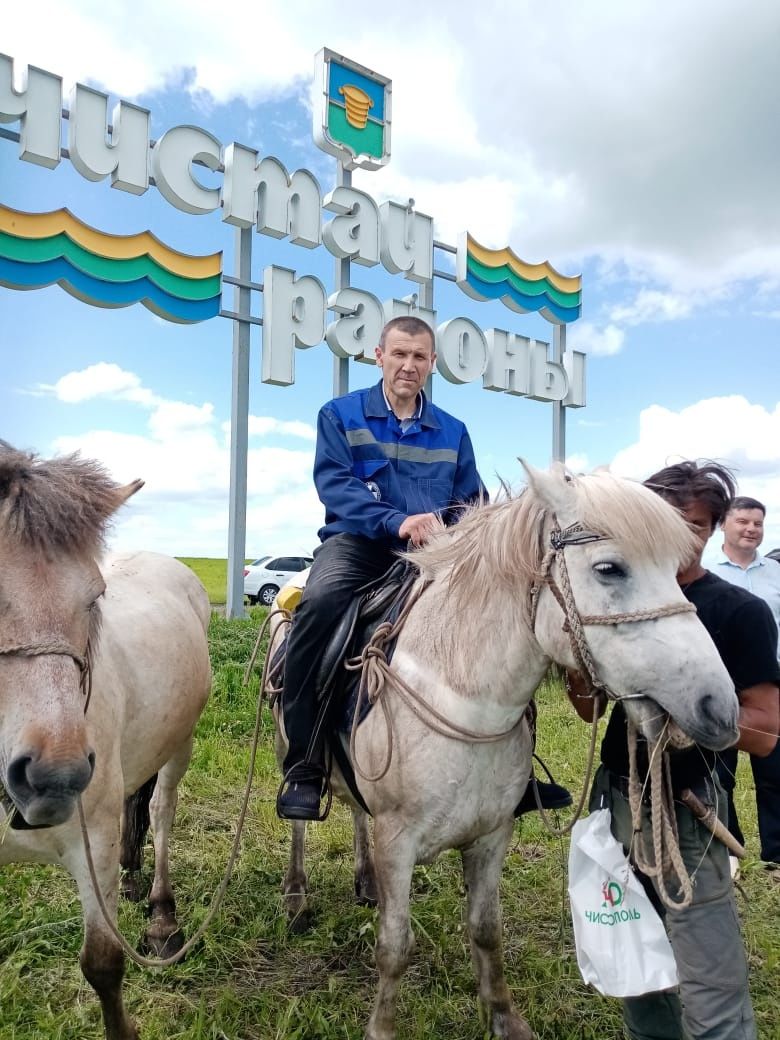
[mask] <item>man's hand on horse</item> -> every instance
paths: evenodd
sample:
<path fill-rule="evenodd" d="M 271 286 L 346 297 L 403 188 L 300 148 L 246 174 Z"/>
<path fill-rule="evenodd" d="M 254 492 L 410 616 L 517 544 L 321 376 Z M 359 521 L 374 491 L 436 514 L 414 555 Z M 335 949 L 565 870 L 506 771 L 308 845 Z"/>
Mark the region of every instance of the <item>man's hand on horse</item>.
<path fill-rule="evenodd" d="M 401 525 L 398 536 L 402 539 L 407 539 L 415 546 L 423 545 L 434 534 L 444 526 L 439 516 L 435 512 L 409 515 Z"/>

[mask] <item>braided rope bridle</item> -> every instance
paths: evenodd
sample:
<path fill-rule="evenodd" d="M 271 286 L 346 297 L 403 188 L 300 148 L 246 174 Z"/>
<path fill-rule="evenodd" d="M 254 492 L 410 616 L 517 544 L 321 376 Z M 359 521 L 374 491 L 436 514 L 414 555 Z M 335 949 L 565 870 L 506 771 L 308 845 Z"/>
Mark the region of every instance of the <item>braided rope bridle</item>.
<path fill-rule="evenodd" d="M 529 612 L 531 628 L 534 632 L 540 592 L 545 586 L 550 589 L 564 616 L 563 630 L 567 632 L 577 669 L 585 680 L 586 693 L 581 696 L 596 699 L 604 696 L 616 701 L 645 698 L 646 694 L 618 694 L 600 680 L 584 631 L 585 626 L 633 623 L 697 611 L 693 603 L 687 602 L 667 605 L 638 611 L 599 615 L 580 615 L 575 603 L 565 559 L 565 547 L 584 545 L 603 540 L 608 536 L 589 530 L 577 522 L 562 530 L 554 514 L 549 548 L 542 561 L 539 576 L 529 591 Z M 660 897 L 667 906 L 679 909 L 689 906 L 692 899 L 692 884 L 681 855 L 675 817 L 668 754 L 658 741 L 653 743 L 647 783 L 650 787 L 651 822 L 653 838 L 653 860 L 641 845 L 632 843 L 632 851 L 638 867 L 647 875 L 656 879 Z M 634 724 L 629 724 L 629 801 L 635 834 L 641 830 L 641 805 L 643 793 L 639 777 L 636 752 L 637 734 Z M 570 830 L 582 810 L 593 767 L 595 743 L 592 739 L 583 793 L 573 820 L 561 831 L 553 831 L 544 811 L 540 810 L 547 829 L 559 834 Z M 675 899 L 666 885 L 670 875 L 678 879 L 680 898 Z M 594 710 L 593 727 L 595 734 L 599 713 Z M 559 580 L 551 573 L 555 563 Z"/>
<path fill-rule="evenodd" d="M 0 647 L 0 656 L 34 657 L 39 656 L 61 656 L 70 657 L 76 664 L 80 672 L 80 691 L 85 700 L 84 707 L 84 714 L 86 714 L 91 697 L 92 687 L 92 659 L 90 643 L 88 639 L 83 655 L 79 653 L 69 644 L 61 640 L 54 639 L 38 643 L 22 644 L 14 644 L 4 647 Z"/>
<path fill-rule="evenodd" d="M 29 658 L 43 656 L 59 656 L 70 657 L 80 670 L 79 689 L 84 701 L 85 716 L 91 699 L 92 689 L 92 659 L 91 646 L 88 639 L 83 655 L 79 653 L 67 642 L 56 639 L 35 643 L 21 643 L 0 647 L 0 656 Z M 9 817 L 18 810 L 0 782 L 0 802 Z"/>
<path fill-rule="evenodd" d="M 531 629 L 534 634 L 540 593 L 544 587 L 548 587 L 562 610 L 564 617 L 563 629 L 568 634 L 577 669 L 585 678 L 589 697 L 602 692 L 612 700 L 630 699 L 633 695 L 619 695 L 612 691 L 599 678 L 584 631 L 584 626 L 614 626 L 625 623 L 635 623 L 697 610 L 690 602 L 671 604 L 645 610 L 597 615 L 580 615 L 574 599 L 565 558 L 565 549 L 570 546 L 579 546 L 605 540 L 608 536 L 586 529 L 578 522 L 563 529 L 559 526 L 557 518 L 553 513 L 553 525 L 550 535 L 550 547 L 543 558 L 538 577 L 529 590 L 529 612 Z M 552 574 L 553 563 L 557 566 L 558 582 Z"/>

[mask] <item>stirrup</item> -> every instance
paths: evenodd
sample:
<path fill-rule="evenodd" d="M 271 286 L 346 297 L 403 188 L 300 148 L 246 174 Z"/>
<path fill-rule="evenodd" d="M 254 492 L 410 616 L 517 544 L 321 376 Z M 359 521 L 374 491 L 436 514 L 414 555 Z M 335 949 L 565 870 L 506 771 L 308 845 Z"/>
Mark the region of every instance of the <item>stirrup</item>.
<path fill-rule="evenodd" d="M 331 807 L 333 797 L 329 771 L 323 766 L 305 762 L 292 765 L 284 775 L 277 791 L 276 802 L 276 810 L 279 818 L 288 822 L 296 822 L 295 818 L 291 818 L 283 814 L 281 804 L 282 796 L 292 783 L 303 783 L 320 784 L 320 802 L 324 794 L 326 799 L 324 807 L 317 816 L 310 819 L 302 818 L 302 822 L 322 822 L 328 817 Z M 294 776 L 296 772 L 302 773 L 300 780 Z"/>

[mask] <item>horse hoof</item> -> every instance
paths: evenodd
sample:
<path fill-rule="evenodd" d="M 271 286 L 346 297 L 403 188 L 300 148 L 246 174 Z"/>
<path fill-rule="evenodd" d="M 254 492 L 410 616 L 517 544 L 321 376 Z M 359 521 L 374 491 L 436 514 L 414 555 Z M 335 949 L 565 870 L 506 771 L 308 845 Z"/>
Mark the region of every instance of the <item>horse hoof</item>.
<path fill-rule="evenodd" d="M 513 1012 L 498 1012 L 493 1014 L 492 1029 L 492 1035 L 503 1040 L 536 1040 L 535 1035 L 525 1019 Z"/>
<path fill-rule="evenodd" d="M 310 930 L 312 926 L 312 916 L 311 911 L 306 908 L 301 908 L 298 912 L 290 913 L 288 919 L 288 929 L 291 934 L 296 935 L 304 934 Z"/>
<path fill-rule="evenodd" d="M 141 953 L 163 959 L 170 957 L 178 953 L 184 945 L 185 939 L 183 931 L 179 928 L 167 934 L 150 927 L 145 934 L 139 949 Z M 182 957 L 179 963 L 183 963 L 186 957 Z"/>

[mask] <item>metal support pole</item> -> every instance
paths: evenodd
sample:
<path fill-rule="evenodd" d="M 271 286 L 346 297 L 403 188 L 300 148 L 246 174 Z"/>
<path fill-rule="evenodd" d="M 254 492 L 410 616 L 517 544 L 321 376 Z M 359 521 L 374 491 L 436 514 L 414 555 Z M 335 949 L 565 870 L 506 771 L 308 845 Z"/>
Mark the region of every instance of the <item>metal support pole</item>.
<path fill-rule="evenodd" d="M 433 311 L 434 307 L 434 286 L 433 279 L 427 283 L 421 283 L 419 290 L 419 303 L 420 307 Z M 424 389 L 425 394 L 430 402 L 433 398 L 433 373 L 427 378 Z M 433 329 L 435 338 L 435 328 Z"/>
<path fill-rule="evenodd" d="M 234 307 L 237 317 L 233 322 L 229 516 L 228 566 L 226 615 L 229 619 L 246 617 L 244 605 L 243 576 L 246 554 L 246 523 L 250 344 L 250 316 L 251 288 L 235 285 L 234 290 Z M 247 283 L 251 281 L 252 228 L 235 229 L 235 266 L 237 278 Z"/>
<path fill-rule="evenodd" d="M 552 438 L 552 457 L 553 461 L 565 462 L 566 453 L 566 413 L 563 401 L 553 401 L 552 406 L 552 417 L 553 421 Z M 555 325 L 553 331 L 553 362 L 562 366 L 564 353 L 566 348 L 566 325 Z"/>
<path fill-rule="evenodd" d="M 349 358 L 341 358 L 334 356 L 333 363 L 333 397 L 341 396 L 349 392 Z M 334 293 L 350 285 L 350 258 L 341 259 L 335 258 L 334 275 Z M 352 187 L 352 176 L 351 171 L 346 169 L 341 162 L 337 160 L 336 187 Z"/>

